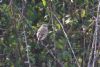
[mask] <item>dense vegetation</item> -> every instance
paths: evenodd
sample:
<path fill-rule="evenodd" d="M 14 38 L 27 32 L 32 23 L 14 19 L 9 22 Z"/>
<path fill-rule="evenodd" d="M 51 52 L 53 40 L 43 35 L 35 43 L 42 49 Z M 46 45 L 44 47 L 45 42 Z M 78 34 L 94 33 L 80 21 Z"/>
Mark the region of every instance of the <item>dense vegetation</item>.
<path fill-rule="evenodd" d="M 99 27 L 100 21 L 99 14 L 100 16 L 100 9 L 99 11 L 100 5 L 99 0 L 0 0 L 0 67 L 100 67 L 100 25 Z M 48 35 L 42 42 L 38 43 L 37 44 L 37 39 L 36 35 L 37 31 L 42 24 L 48 24 L 48 27 L 49 31 Z"/>

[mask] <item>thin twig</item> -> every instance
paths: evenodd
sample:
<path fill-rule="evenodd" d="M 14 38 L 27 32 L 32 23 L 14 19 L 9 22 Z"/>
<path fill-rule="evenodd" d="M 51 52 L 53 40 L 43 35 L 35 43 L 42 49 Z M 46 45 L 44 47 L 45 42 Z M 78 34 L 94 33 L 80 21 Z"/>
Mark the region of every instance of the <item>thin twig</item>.
<path fill-rule="evenodd" d="M 42 41 L 41 44 L 47 51 L 53 58 L 54 60 L 55 61 L 61 65 L 61 67 L 64 67 L 62 62 L 57 58 L 56 57 L 52 51 L 53 50 L 46 48 L 48 47 L 44 45 Z"/>
<path fill-rule="evenodd" d="M 27 41 L 26 30 L 25 32 L 26 27 L 26 23 L 23 28 L 24 40 L 26 47 L 27 60 L 28 61 L 24 62 L 29 64 L 29 67 L 31 67 L 31 65 L 29 57 L 29 46 Z M 24 12 L 26 4 L 24 0 L 22 0 L 22 8 L 21 12 L 22 20 L 24 17 Z"/>
<path fill-rule="evenodd" d="M 98 30 L 98 25 L 100 17 L 99 18 L 100 8 L 100 0 L 99 1 L 97 12 L 96 24 L 95 27 L 96 25 L 95 30 L 95 39 L 94 50 L 94 54 L 93 63 L 93 67 L 95 66 L 95 64 L 96 60 L 95 60 L 97 57 L 97 48 L 96 50 L 97 46 L 97 42 Z"/>
<path fill-rule="evenodd" d="M 26 50 L 27 58 L 28 59 L 26 63 L 30 64 L 29 65 L 29 67 L 31 67 L 29 56 L 29 46 L 27 40 L 26 34 L 25 30 L 26 26 L 24 26 L 23 35 L 24 33 L 24 41 L 26 46 Z"/>
<path fill-rule="evenodd" d="M 100 5 L 100 0 L 99 2 L 97 12 L 97 16 L 95 26 L 95 30 L 93 38 L 92 48 L 89 56 L 88 67 L 91 67 L 91 60 L 93 60 L 92 64 L 92 67 L 95 67 L 95 64 L 97 56 L 97 48 L 96 50 L 97 46 L 97 42 L 98 30 L 98 25 L 100 17 L 99 18 Z M 93 59 L 92 58 L 93 55 Z M 95 54 L 93 54 L 93 53 L 94 53 Z"/>
<path fill-rule="evenodd" d="M 79 67 L 80 67 L 80 65 L 75 55 L 75 53 L 72 47 L 69 39 L 67 34 L 66 33 L 62 24 L 55 14 L 53 13 L 54 16 L 61 26 L 64 34 L 66 38 L 70 48 L 74 57 L 74 59 L 75 59 L 78 66 Z"/>

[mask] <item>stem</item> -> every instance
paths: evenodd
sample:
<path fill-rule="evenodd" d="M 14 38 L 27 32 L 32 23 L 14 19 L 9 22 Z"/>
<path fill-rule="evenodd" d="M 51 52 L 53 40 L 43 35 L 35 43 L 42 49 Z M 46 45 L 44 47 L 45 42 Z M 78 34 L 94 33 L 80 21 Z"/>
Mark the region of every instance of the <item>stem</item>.
<path fill-rule="evenodd" d="M 80 67 L 80 64 L 79 64 L 77 59 L 75 55 L 75 53 L 72 47 L 67 34 L 66 33 L 62 24 L 54 13 L 53 14 L 54 16 L 61 26 L 64 34 L 66 38 L 70 48 L 74 57 L 74 59 L 75 59 L 78 66 L 79 67 Z"/>
<path fill-rule="evenodd" d="M 29 56 L 29 46 L 27 42 L 27 39 L 25 30 L 26 26 L 24 26 L 24 32 L 23 30 L 24 36 L 24 41 L 26 46 L 26 50 L 27 58 L 28 59 L 27 62 L 29 65 L 29 67 L 31 67 Z"/>

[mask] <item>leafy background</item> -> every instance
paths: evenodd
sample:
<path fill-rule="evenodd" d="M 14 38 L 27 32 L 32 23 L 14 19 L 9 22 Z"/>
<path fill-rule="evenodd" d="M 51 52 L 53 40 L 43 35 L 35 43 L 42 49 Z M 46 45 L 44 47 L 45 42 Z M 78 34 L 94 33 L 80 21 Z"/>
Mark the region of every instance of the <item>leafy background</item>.
<path fill-rule="evenodd" d="M 4 1 L 0 2 L 0 66 L 3 67 L 80 67 L 90 67 L 88 66 L 90 54 L 92 47 L 93 38 L 93 34 L 95 29 L 95 19 L 97 15 L 97 11 L 98 1 L 96 0 L 3 0 Z M 44 46 L 37 44 L 37 42 L 36 33 L 38 29 L 42 24 L 49 24 L 48 30 L 49 28 L 49 33 L 47 37 L 43 42 L 43 44 Z M 95 63 L 95 67 L 99 67 L 100 65 L 100 56 L 98 56 L 96 61 Z M 97 46 L 97 52 L 100 53 L 100 46 L 98 43 Z M 92 64 L 92 60 L 90 64 L 91 66 Z M 74 51 L 74 55 L 73 54 L 72 50 L 73 51 Z M 64 35 L 67 34 L 67 37 Z M 70 47 L 71 44 L 72 49 Z M 43 47 L 46 46 L 48 47 Z M 65 30 L 65 34 L 64 32 Z"/>

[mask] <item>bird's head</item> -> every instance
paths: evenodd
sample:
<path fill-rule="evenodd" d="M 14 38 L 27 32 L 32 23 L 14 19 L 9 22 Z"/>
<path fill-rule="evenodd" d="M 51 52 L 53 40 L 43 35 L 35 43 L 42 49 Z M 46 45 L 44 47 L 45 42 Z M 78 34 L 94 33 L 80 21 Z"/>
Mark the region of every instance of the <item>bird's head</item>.
<path fill-rule="evenodd" d="M 43 27 L 48 27 L 48 24 L 42 24 Z"/>

